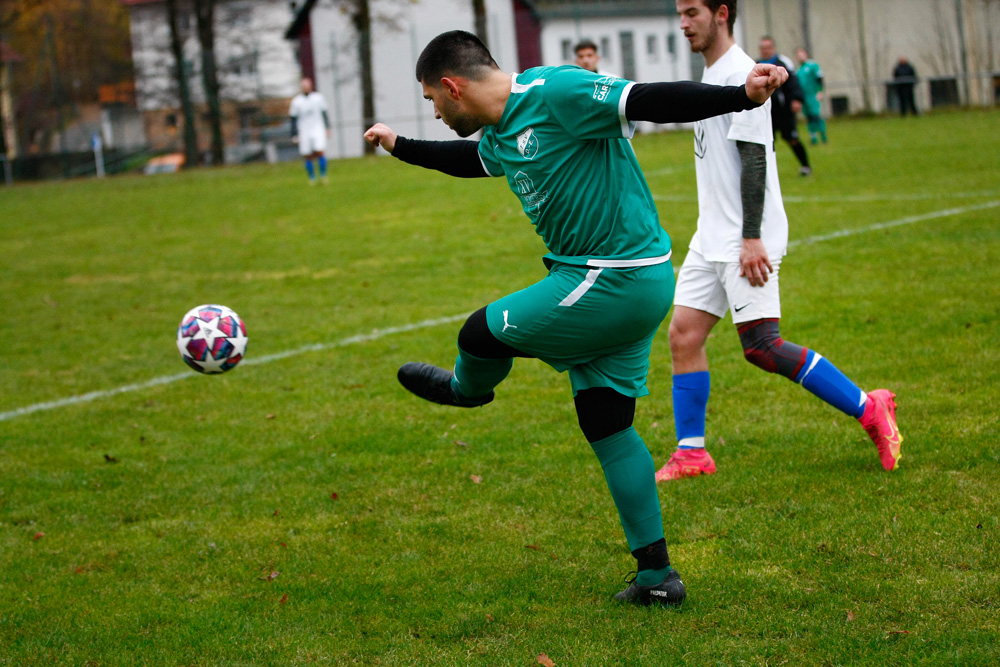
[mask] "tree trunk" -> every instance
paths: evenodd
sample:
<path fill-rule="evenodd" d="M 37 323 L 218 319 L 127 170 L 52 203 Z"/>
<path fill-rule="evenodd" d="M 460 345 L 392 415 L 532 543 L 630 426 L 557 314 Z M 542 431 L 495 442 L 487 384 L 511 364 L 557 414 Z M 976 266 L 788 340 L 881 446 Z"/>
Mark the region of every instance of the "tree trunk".
<path fill-rule="evenodd" d="M 362 89 L 363 107 L 363 126 L 365 130 L 375 124 L 374 86 L 372 72 L 371 23 L 369 0 L 356 0 L 355 9 L 352 20 L 358 35 L 358 54 Z M 375 155 L 375 147 L 364 141 L 364 154 Z"/>
<path fill-rule="evenodd" d="M 869 89 L 869 72 L 867 42 L 867 36 L 865 28 L 863 0 L 857 0 L 858 37 L 859 41 L 859 48 L 861 71 L 863 107 L 866 113 L 871 113 L 873 109 Z"/>
<path fill-rule="evenodd" d="M 475 31 L 477 36 L 488 49 L 487 20 L 487 15 L 486 11 L 485 0 L 472 0 L 473 11 L 475 19 Z"/>
<path fill-rule="evenodd" d="M 176 76 L 183 117 L 183 131 L 185 162 L 185 166 L 191 167 L 198 165 L 198 155 L 196 131 L 194 123 L 194 113 L 191 99 L 187 68 L 184 59 L 183 48 L 178 26 L 177 0 L 166 0 L 167 9 L 171 38 L 171 50 L 176 66 Z"/>
<path fill-rule="evenodd" d="M 208 109 L 211 137 L 211 148 L 212 164 L 219 165 L 224 164 L 224 148 L 221 125 L 221 111 L 218 79 L 214 45 L 214 16 L 215 0 L 195 0 L 194 3 L 201 54 L 202 78 Z"/>

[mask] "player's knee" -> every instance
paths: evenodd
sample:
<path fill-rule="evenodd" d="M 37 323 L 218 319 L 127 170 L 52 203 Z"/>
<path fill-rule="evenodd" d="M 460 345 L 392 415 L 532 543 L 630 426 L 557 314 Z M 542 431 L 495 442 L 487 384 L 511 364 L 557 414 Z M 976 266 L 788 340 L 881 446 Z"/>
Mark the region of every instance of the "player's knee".
<path fill-rule="evenodd" d="M 622 394 L 611 388 L 599 387 L 579 391 L 574 399 L 580 427 L 589 443 L 593 443 L 611 436 L 633 426 L 636 399 Z"/>
<path fill-rule="evenodd" d="M 777 347 L 782 343 L 778 331 L 777 320 L 761 319 L 741 325 L 738 330 L 745 360 L 767 372 L 774 373 L 778 372 L 777 357 Z"/>
<path fill-rule="evenodd" d="M 808 350 L 798 345 L 785 341 L 781 338 L 777 319 L 762 319 L 741 325 L 738 330 L 745 360 L 769 373 L 775 373 L 794 380 L 803 364 Z"/>
<path fill-rule="evenodd" d="M 766 347 L 762 349 L 744 347 L 743 352 L 745 360 L 757 367 L 769 373 L 776 373 L 777 369 L 774 352 L 772 348 Z"/>
<path fill-rule="evenodd" d="M 703 342 L 695 329 L 680 322 L 676 318 L 671 321 L 668 331 L 668 336 L 672 357 L 676 358 L 686 356 L 697 351 Z"/>

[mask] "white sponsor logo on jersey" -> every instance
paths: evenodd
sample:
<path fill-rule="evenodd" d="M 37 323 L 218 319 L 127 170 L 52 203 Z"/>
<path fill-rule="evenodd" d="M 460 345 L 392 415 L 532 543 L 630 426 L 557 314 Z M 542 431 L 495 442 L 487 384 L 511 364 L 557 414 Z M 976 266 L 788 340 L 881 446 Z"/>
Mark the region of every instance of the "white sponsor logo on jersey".
<path fill-rule="evenodd" d="M 522 201 L 525 210 L 536 209 L 540 211 L 541 205 L 547 201 L 548 197 L 547 192 L 537 192 L 532 180 L 522 171 L 518 171 L 515 175 L 513 189 Z"/>
<path fill-rule="evenodd" d="M 599 79 L 595 83 L 595 91 L 592 98 L 597 101 L 602 102 L 606 100 L 612 89 L 612 84 L 619 79 L 615 78 L 617 77 L 610 76 Z"/>

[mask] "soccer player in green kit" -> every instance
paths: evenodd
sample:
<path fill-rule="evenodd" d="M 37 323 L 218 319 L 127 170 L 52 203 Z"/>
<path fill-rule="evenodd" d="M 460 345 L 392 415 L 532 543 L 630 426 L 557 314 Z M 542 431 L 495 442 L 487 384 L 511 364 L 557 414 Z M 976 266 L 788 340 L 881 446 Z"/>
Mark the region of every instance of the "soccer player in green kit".
<path fill-rule="evenodd" d="M 799 63 L 799 68 L 795 71 L 804 95 L 803 112 L 806 117 L 812 145 L 817 144 L 817 135 L 823 143 L 827 143 L 826 124 L 821 114 L 820 101 L 824 97 L 823 72 L 819 64 L 812 58 L 804 47 L 798 47 L 796 51 L 796 58 Z"/>
<path fill-rule="evenodd" d="M 399 368 L 398 378 L 405 388 L 432 403 L 473 408 L 493 401 L 495 387 L 508 375 L 515 357 L 539 358 L 559 371 L 568 371 L 581 430 L 599 459 L 638 571 L 617 600 L 641 604 L 679 605 L 686 596 L 684 585 L 669 561 L 651 455 L 632 425 L 636 398 L 645 395 L 651 340 L 672 304 L 675 283 L 670 244 L 629 141 L 634 121 L 686 122 L 761 106 L 788 75 L 780 68 L 765 64 L 755 67 L 744 86 L 713 86 L 691 82 L 639 84 L 590 72 L 574 66 L 532 68 L 521 74 L 505 74 L 484 46 L 471 32 L 451 31 L 432 39 L 417 61 L 416 76 L 437 116 L 462 138 L 484 129 L 481 141 L 422 141 L 403 138 L 381 123 L 366 131 L 364 139 L 406 162 L 460 177 L 504 177 L 550 252 L 543 258 L 549 273 L 539 282 L 490 304 L 471 315 L 458 334 L 459 352 L 454 371 L 414 361 Z"/>

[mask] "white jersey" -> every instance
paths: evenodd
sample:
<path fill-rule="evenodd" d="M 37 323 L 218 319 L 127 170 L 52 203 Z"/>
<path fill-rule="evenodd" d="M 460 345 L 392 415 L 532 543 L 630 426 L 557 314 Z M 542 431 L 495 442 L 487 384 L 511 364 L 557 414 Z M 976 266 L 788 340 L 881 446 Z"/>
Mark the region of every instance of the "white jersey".
<path fill-rule="evenodd" d="M 741 162 L 736 143 L 740 141 L 764 145 L 767 163 L 764 208 L 761 231 L 761 238 L 771 259 L 779 259 L 787 252 L 788 222 L 783 206 L 778 176 L 770 111 L 770 99 L 763 106 L 752 110 L 718 116 L 695 123 L 695 148 L 699 211 L 697 230 L 689 246 L 711 262 L 738 262 L 742 245 L 743 212 L 741 194 Z M 756 63 L 738 45 L 734 45 L 717 61 L 703 72 L 702 83 L 742 86 Z"/>
<path fill-rule="evenodd" d="M 323 95 L 317 92 L 312 92 L 307 95 L 300 93 L 293 98 L 289 111 L 289 115 L 297 119 L 298 133 L 303 136 L 310 136 L 319 133 L 325 133 L 326 125 L 322 114 L 327 111 L 327 106 Z"/>

